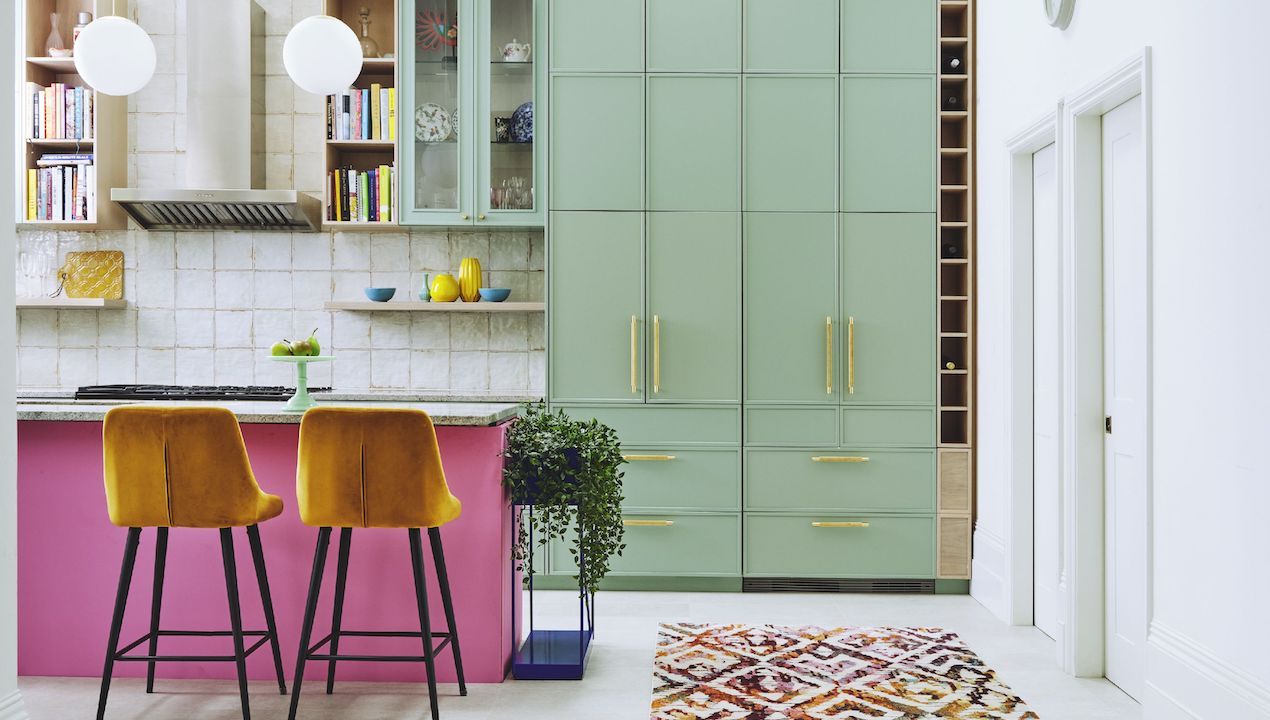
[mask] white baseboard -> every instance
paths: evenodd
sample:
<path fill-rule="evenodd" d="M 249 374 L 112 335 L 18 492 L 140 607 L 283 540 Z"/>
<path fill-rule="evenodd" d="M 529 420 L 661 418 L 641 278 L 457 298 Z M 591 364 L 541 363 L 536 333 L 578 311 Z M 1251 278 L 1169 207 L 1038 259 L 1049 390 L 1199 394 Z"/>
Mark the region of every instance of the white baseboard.
<path fill-rule="evenodd" d="M 23 703 L 20 691 L 15 690 L 7 696 L 0 699 L 0 720 L 29 720 L 29 716 L 26 712 Z"/>
<path fill-rule="evenodd" d="M 973 537 L 973 547 L 970 595 L 999 619 L 1007 623 L 1011 622 L 1010 604 L 1006 579 L 1007 563 L 1004 543 L 999 537 L 976 527 Z"/>
<path fill-rule="evenodd" d="M 1144 717 L 1153 720 L 1270 720 L 1270 686 L 1242 670 L 1223 661 L 1194 640 L 1156 621 L 1151 624 L 1147 642 L 1146 692 L 1143 699 Z"/>

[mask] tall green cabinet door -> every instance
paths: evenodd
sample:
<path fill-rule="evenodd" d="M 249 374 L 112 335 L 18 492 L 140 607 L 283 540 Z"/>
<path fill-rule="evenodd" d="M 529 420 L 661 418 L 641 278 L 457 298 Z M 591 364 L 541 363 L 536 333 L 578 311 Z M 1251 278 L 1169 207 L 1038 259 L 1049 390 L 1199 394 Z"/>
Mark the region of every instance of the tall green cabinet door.
<path fill-rule="evenodd" d="M 748 73 L 837 73 L 839 65 L 839 0 L 799 0 L 795 2 L 776 2 L 772 0 L 744 0 L 744 51 L 743 70 Z"/>
<path fill-rule="evenodd" d="M 649 72 L 739 72 L 741 49 L 741 0 L 647 0 L 647 68 Z M 598 34 L 603 35 L 599 28 L 610 28 L 613 21 L 609 20 L 594 29 Z"/>
<path fill-rule="evenodd" d="M 737 211 L 740 203 L 740 80 L 738 76 L 649 75 L 647 83 L 647 196 L 649 210 Z"/>
<path fill-rule="evenodd" d="M 644 329 L 643 264 L 643 213 L 615 212 L 555 212 L 550 214 L 548 325 L 550 336 L 549 398 L 554 402 L 587 401 L 620 402 L 644 402 L 642 334 Z"/>
<path fill-rule="evenodd" d="M 550 207 L 554 210 L 644 210 L 644 78 L 639 75 L 557 75 L 552 78 L 550 133 Z"/>
<path fill-rule="evenodd" d="M 648 396 L 649 402 L 739 402 L 740 393 L 740 273 L 740 213 L 647 213 Z"/>
<path fill-rule="evenodd" d="M 550 0 L 550 61 L 552 72 L 643 72 L 645 68 L 644 0 Z"/>
<path fill-rule="evenodd" d="M 854 76 L 842 78 L 842 210 L 849 212 L 934 212 L 936 193 L 936 130 L 938 115 L 936 108 L 936 79 L 932 76 L 899 76 L 891 77 Z"/>
<path fill-rule="evenodd" d="M 841 0 L 841 72 L 846 73 L 936 73 L 936 64 L 938 0 Z"/>
<path fill-rule="evenodd" d="M 745 79 L 744 114 L 744 211 L 835 211 L 837 202 L 838 82 L 836 76 L 808 77 L 764 76 L 748 75 Z"/>
<path fill-rule="evenodd" d="M 934 405 L 936 398 L 936 231 L 934 214 L 852 213 L 842 215 L 842 272 L 843 294 L 842 313 L 846 346 L 843 356 L 845 404 L 893 404 Z"/>
<path fill-rule="evenodd" d="M 835 213 L 746 213 L 744 224 L 744 302 L 745 398 L 747 403 L 838 403 L 840 384 L 836 368 L 841 329 L 838 317 L 838 242 Z"/>

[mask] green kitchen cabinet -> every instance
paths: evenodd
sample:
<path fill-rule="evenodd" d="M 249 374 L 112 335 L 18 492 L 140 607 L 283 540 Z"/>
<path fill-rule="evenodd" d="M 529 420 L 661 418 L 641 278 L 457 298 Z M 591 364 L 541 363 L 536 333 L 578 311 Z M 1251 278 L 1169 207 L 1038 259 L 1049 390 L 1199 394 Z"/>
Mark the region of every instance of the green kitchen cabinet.
<path fill-rule="evenodd" d="M 820 73 L 837 74 L 839 65 L 839 4 L 842 0 L 799 0 L 795 2 L 774 2 L 770 0 L 744 0 L 744 56 L 743 67 L 745 73 Z"/>
<path fill-rule="evenodd" d="M 842 191 L 841 210 L 849 212 L 935 212 L 936 186 L 937 146 L 936 79 L 932 76 L 850 76 L 841 79 L 841 141 Z"/>
<path fill-rule="evenodd" d="M 649 75 L 647 82 L 647 197 L 649 210 L 739 211 L 741 170 L 740 151 L 740 80 L 738 76 Z"/>
<path fill-rule="evenodd" d="M 746 76 L 745 81 L 744 116 L 744 211 L 835 211 L 837 204 L 838 82 L 835 77 Z"/>
<path fill-rule="evenodd" d="M 647 71 L 655 72 L 739 72 L 741 49 L 741 0 L 647 0 Z M 609 20 L 602 27 L 612 27 Z"/>
<path fill-rule="evenodd" d="M 936 49 L 938 45 L 937 24 L 938 0 L 841 0 L 841 73 L 897 73 L 932 74 L 937 71 Z"/>
<path fill-rule="evenodd" d="M 842 514 L 817 512 L 803 514 L 745 513 L 744 563 L 746 576 L 854 578 L 933 578 L 935 574 L 935 516 L 902 516 L 871 514 Z"/>
<path fill-rule="evenodd" d="M 643 0 L 550 0 L 550 43 L 549 48 L 552 70 L 568 72 L 643 72 L 645 68 L 644 47 L 645 43 L 644 22 L 645 6 Z"/>
<path fill-rule="evenodd" d="M 934 405 L 936 400 L 936 231 L 934 214 L 870 213 L 850 213 L 842 215 L 842 312 L 845 320 L 847 349 L 843 354 L 844 402 L 853 405 Z"/>
<path fill-rule="evenodd" d="M 552 402 L 597 401 L 616 403 L 643 403 L 645 396 L 642 340 L 644 305 L 643 282 L 643 213 L 553 212 L 550 217 L 551 225 L 549 260 L 549 342 L 551 349 L 549 386 Z"/>
<path fill-rule="evenodd" d="M 552 96 L 550 205 L 553 210 L 644 210 L 645 81 L 643 75 L 553 75 Z"/>
<path fill-rule="evenodd" d="M 741 567 L 741 519 L 739 513 L 706 513 L 684 514 L 623 512 L 626 546 L 621 556 L 610 559 L 610 576 L 636 576 L 725 577 L 739 574 Z M 570 552 L 573 537 L 570 533 L 562 540 L 551 544 L 551 571 L 555 574 L 576 574 L 576 563 Z"/>
<path fill-rule="evenodd" d="M 740 213 L 661 212 L 648 214 L 647 244 L 648 344 L 650 358 L 649 401 L 663 403 L 719 402 L 732 403 L 740 401 L 740 275 Z"/>
<path fill-rule="evenodd" d="M 837 215 L 833 213 L 746 213 L 744 223 L 744 276 L 745 398 L 747 403 L 797 403 L 838 404 L 841 386 L 837 361 L 841 327 L 838 317 L 838 246 Z"/>

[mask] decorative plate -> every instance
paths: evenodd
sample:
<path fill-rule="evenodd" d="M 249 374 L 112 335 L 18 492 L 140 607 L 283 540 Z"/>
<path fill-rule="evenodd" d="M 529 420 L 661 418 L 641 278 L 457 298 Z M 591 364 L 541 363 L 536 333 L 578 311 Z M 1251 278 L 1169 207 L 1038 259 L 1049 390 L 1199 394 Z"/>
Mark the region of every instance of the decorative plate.
<path fill-rule="evenodd" d="M 522 103 L 514 112 L 511 120 L 510 135 L 512 142 L 521 143 L 528 143 L 533 141 L 534 127 L 534 112 L 533 101 Z"/>
<path fill-rule="evenodd" d="M 450 120 L 453 136 L 458 139 L 460 126 L 459 123 L 459 109 L 456 107 L 450 115 Z"/>
<path fill-rule="evenodd" d="M 449 111 L 434 103 L 425 103 L 416 107 L 415 116 L 415 137 L 419 140 L 425 142 L 443 142 L 451 136 L 453 128 L 451 124 Z"/>

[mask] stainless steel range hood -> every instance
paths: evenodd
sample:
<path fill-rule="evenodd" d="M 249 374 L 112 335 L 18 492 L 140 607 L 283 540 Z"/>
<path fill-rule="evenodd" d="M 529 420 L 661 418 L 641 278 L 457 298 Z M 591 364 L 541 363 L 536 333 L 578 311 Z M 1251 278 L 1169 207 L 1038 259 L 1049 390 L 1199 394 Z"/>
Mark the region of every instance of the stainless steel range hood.
<path fill-rule="evenodd" d="M 264 190 L 264 184 L 264 13 L 254 0 L 226 0 L 222 2 L 187 2 L 186 188 L 114 188 L 110 196 L 144 229 L 169 231 L 230 229 L 245 230 L 318 231 L 321 225 L 322 211 L 320 199 L 290 189 Z"/>

